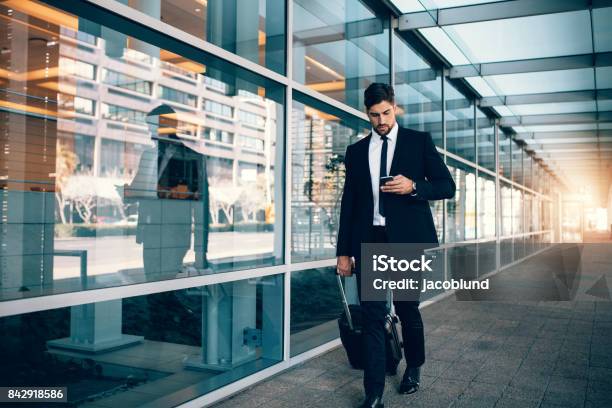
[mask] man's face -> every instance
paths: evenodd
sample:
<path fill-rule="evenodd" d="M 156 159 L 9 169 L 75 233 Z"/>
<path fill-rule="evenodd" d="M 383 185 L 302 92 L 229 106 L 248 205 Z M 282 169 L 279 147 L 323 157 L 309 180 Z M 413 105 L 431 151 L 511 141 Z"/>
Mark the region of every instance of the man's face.
<path fill-rule="evenodd" d="M 367 111 L 370 122 L 373 127 L 379 135 L 384 136 L 388 134 L 394 126 L 396 122 L 395 116 L 396 114 L 396 105 L 387 101 L 383 101 L 379 103 L 371 106 Z"/>

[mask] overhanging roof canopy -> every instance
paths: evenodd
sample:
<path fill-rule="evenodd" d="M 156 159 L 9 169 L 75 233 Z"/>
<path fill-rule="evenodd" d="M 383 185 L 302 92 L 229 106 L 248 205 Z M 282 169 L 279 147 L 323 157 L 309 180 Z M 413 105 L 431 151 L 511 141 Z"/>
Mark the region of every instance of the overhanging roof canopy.
<path fill-rule="evenodd" d="M 450 78 L 464 81 L 480 96 L 479 107 L 493 109 L 501 116 L 500 125 L 517 139 L 524 140 L 542 163 L 557 172 L 559 177 L 575 177 L 566 184 L 584 183 L 583 171 L 584 167 L 609 169 L 598 174 L 602 192 L 607 195 L 612 158 L 609 153 L 612 122 L 612 0 L 390 0 L 401 14 L 398 18 L 398 31 L 413 31 L 426 40 L 446 62 Z M 571 150 L 575 153 L 573 161 L 566 156 Z M 589 160 L 589 166 L 585 166 L 584 160 Z"/>

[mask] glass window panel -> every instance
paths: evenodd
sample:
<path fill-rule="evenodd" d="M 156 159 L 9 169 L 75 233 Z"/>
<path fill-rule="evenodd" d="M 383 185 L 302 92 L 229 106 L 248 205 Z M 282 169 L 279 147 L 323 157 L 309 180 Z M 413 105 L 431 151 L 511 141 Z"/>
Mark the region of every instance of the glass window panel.
<path fill-rule="evenodd" d="M 396 102 L 399 108 L 397 119 L 400 126 L 430 132 L 433 140 L 436 145 L 443 147 L 441 97 L 441 78 L 437 72 L 432 70 L 430 66 L 417 54 L 410 47 L 399 35 L 394 34 L 395 70 L 395 84 Z"/>
<path fill-rule="evenodd" d="M 524 195 L 524 224 L 525 232 L 534 232 L 534 226 L 532 218 L 532 210 L 533 196 L 531 193 L 525 192 Z"/>
<path fill-rule="evenodd" d="M 607 89 L 612 88 L 612 67 L 608 66 L 609 67 L 597 67 L 596 70 L 597 85 L 597 89 Z"/>
<path fill-rule="evenodd" d="M 252 1 L 230 0 L 150 0 L 124 2 L 137 10 L 197 37 L 238 55 L 282 74 L 285 72 L 285 0 L 266 0 Z"/>
<path fill-rule="evenodd" d="M 587 112 L 592 112 L 597 111 L 595 101 L 583 101 L 581 102 L 568 102 L 550 103 L 536 104 L 514 105 L 509 106 L 511 110 L 515 115 L 533 115 L 556 114 L 568 113 Z"/>
<path fill-rule="evenodd" d="M 68 406 L 90 405 L 129 407 L 151 405 L 173 407 L 278 363 L 283 360 L 283 274 L 106 301 L 0 318 L 2 359 L 0 375 L 5 386 L 67 386 Z"/>
<path fill-rule="evenodd" d="M 445 200 L 436 200 L 434 201 L 430 201 L 430 209 L 432 213 L 433 218 L 436 229 L 437 238 L 440 243 L 444 243 L 444 206 Z"/>
<path fill-rule="evenodd" d="M 371 131 L 369 123 L 351 116 L 306 96 L 296 93 L 292 112 L 294 124 L 292 134 L 292 239 L 291 243 L 292 261 L 298 262 L 334 258 L 339 221 L 340 203 L 343 189 L 345 169 L 343 161 L 347 146 Z"/>
<path fill-rule="evenodd" d="M 512 236 L 512 222 L 513 218 L 512 209 L 512 189 L 510 184 L 503 182 L 499 184 L 501 189 L 500 193 L 501 199 L 501 204 L 500 208 L 501 214 L 500 216 L 501 220 L 501 236 Z"/>
<path fill-rule="evenodd" d="M 464 96 L 447 80 L 445 90 L 446 125 L 447 131 L 446 149 L 450 152 L 458 155 L 475 163 L 476 158 L 475 153 L 475 134 L 474 109 L 473 102 Z"/>
<path fill-rule="evenodd" d="M 588 124 L 571 124 L 549 125 L 525 126 L 525 129 L 529 132 L 555 132 L 576 131 L 593 130 L 597 130 L 599 125 L 600 129 L 607 124 L 603 123 L 597 124 L 595 123 Z"/>
<path fill-rule="evenodd" d="M 597 8 L 592 10 L 594 43 L 595 52 L 608 52 L 612 51 L 612 26 L 609 21 L 612 21 L 612 7 L 608 7 L 606 8 Z"/>
<path fill-rule="evenodd" d="M 513 141 L 511 144 L 512 162 L 512 180 L 518 183 L 523 184 L 523 151 L 520 146 Z"/>
<path fill-rule="evenodd" d="M 392 3 L 403 13 L 408 13 L 421 11 L 425 10 L 420 0 L 392 0 Z"/>
<path fill-rule="evenodd" d="M 137 77 L 124 72 L 120 72 L 109 69 L 103 69 L 103 83 L 125 89 L 149 95 L 152 93 L 152 82 L 142 77 L 140 78 Z M 134 57 L 134 54 L 130 55 Z M 135 68 L 134 71 L 138 71 Z M 130 69 L 127 70 L 129 73 Z"/>
<path fill-rule="evenodd" d="M 523 152 L 523 185 L 528 188 L 532 188 L 532 158 L 525 152 Z"/>
<path fill-rule="evenodd" d="M 389 82 L 389 52 L 388 19 L 372 11 L 361 0 L 332 0 L 325 2 L 316 2 L 294 1 L 293 8 L 294 43 L 293 54 L 293 79 L 311 88 L 357 109 L 363 109 L 363 91 L 373 82 Z"/>
<path fill-rule="evenodd" d="M 0 103 L 14 108 L 0 111 L 0 134 L 9 135 L 3 144 L 11 154 L 0 157 L 0 184 L 3 189 L 1 211 L 0 256 L 4 277 L 0 298 L 5 299 L 114 286 L 283 263 L 283 241 L 283 169 L 284 88 L 202 52 L 196 62 L 119 32 L 39 3 L 17 2 L 6 26 L 9 35 L 0 40 L 1 46 L 15 56 L 4 67 L 9 74 L 51 71 L 59 74 L 42 78 L 34 75 L 27 82 L 27 94 L 23 94 L 24 82 L 0 80 L 2 87 L 10 91 L 0 94 Z M 82 73 L 69 66 L 63 73 L 59 55 L 77 55 L 86 46 L 97 71 L 105 73 L 99 83 L 77 80 Z M 224 113 L 239 110 L 256 116 L 254 127 L 250 119 L 228 116 L 210 119 L 200 100 L 216 100 Z M 241 145 L 229 143 L 235 133 L 257 139 L 258 152 L 243 151 Z M 223 143 L 216 143 L 202 136 L 215 130 Z M 15 41 L 8 38 L 38 38 L 42 41 Z M 0 14 L 8 16 L 8 8 L 2 3 Z M 162 96 L 182 103 L 161 101 Z M 96 106 L 101 106 L 100 115 L 94 116 Z"/>
<path fill-rule="evenodd" d="M 290 344 L 291 356 L 298 355 L 339 337 L 338 324 L 337 319 L 343 310 L 338 291 L 335 267 L 312 269 L 291 273 L 291 331 Z M 351 293 L 356 293 L 356 288 L 355 277 L 345 279 L 345 289 L 350 303 Z"/>
<path fill-rule="evenodd" d="M 498 173 L 502 176 L 508 179 L 512 178 L 511 166 L 512 162 L 512 147 L 513 143 L 510 137 L 504 133 L 500 129 L 499 134 L 500 138 L 499 145 L 499 166 Z"/>
<path fill-rule="evenodd" d="M 497 267 L 497 253 L 499 248 L 498 243 L 494 240 L 490 240 L 492 241 L 477 244 L 478 250 L 478 275 L 481 277 L 489 273 L 496 271 Z"/>
<path fill-rule="evenodd" d="M 597 103 L 597 107 L 600 112 L 603 111 L 612 111 L 612 100 L 609 100 L 599 99 Z"/>
<path fill-rule="evenodd" d="M 448 26 L 444 28 L 451 38 L 460 48 L 472 63 L 482 63 L 540 58 L 568 55 L 578 55 L 592 52 L 592 46 L 590 24 L 590 14 L 588 10 L 580 11 L 487 21 Z"/>
<path fill-rule="evenodd" d="M 435 49 L 443 55 L 445 59 L 449 61 L 453 65 L 460 65 L 469 64 L 470 62 L 458 47 L 451 39 L 441 27 L 431 27 L 427 28 L 419 29 L 419 31 Z"/>
<path fill-rule="evenodd" d="M 96 72 L 96 66 L 92 64 L 66 57 L 59 57 L 59 65 L 60 71 L 66 74 L 73 75 L 91 80 L 95 80 Z"/>
<path fill-rule="evenodd" d="M 438 8 L 444 8 L 457 7 L 469 5 L 472 5 L 495 2 L 500 0 L 419 0 L 426 6 L 428 10 Z"/>
<path fill-rule="evenodd" d="M 484 79 L 503 95 L 532 94 L 537 93 L 558 92 L 579 90 L 594 89 L 593 68 L 578 69 L 527 73 L 509 74 L 488 76 Z M 603 88 L 603 85 L 598 81 L 598 86 Z"/>
<path fill-rule="evenodd" d="M 497 94 L 486 82 L 482 77 L 469 77 L 465 80 L 481 95 L 479 96 L 485 97 L 496 96 Z"/>
<path fill-rule="evenodd" d="M 524 206 L 523 197 L 523 191 L 516 188 L 512 188 L 512 212 L 513 226 L 512 230 L 514 235 L 524 233 L 523 214 L 523 204 Z"/>
<path fill-rule="evenodd" d="M 478 211 L 478 223 L 477 228 L 478 234 L 478 238 L 494 238 L 496 230 L 496 209 L 495 178 L 489 175 L 481 174 L 478 178 L 478 203 L 477 207 Z"/>
<path fill-rule="evenodd" d="M 495 131 L 494 122 L 490 119 L 478 108 L 476 111 L 477 140 L 478 156 L 478 164 L 492 171 L 495 171 Z"/>
<path fill-rule="evenodd" d="M 445 201 L 447 206 L 446 243 L 458 242 L 476 238 L 476 182 L 475 169 L 461 162 L 449 158 L 447 163 L 452 176 L 456 184 L 456 192 L 453 198 Z"/>
<path fill-rule="evenodd" d="M 499 106 L 495 106 L 494 109 L 503 117 L 508 117 L 515 116 L 515 115 L 509 107 L 505 105 L 501 105 Z"/>

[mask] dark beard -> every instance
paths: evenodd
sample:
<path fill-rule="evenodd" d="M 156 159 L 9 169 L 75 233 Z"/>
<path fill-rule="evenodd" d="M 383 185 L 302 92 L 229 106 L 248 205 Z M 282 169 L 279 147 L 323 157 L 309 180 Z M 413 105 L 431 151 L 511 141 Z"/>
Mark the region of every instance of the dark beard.
<path fill-rule="evenodd" d="M 376 132 L 381 136 L 385 136 L 389 134 L 393 127 L 392 126 L 388 126 L 386 127 L 387 131 L 386 132 L 382 132 L 377 128 L 376 127 Z"/>

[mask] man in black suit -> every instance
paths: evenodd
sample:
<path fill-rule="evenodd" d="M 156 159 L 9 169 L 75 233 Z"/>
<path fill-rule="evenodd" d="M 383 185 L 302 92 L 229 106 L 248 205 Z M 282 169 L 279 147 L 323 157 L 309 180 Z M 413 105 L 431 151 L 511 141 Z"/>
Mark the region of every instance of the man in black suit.
<path fill-rule="evenodd" d="M 429 243 L 434 245 L 439 242 L 428 201 L 452 198 L 455 192 L 455 184 L 447 168 L 435 147 L 429 133 L 400 128 L 395 118 L 397 108 L 392 86 L 376 82 L 367 88 L 364 95 L 366 111 L 372 126 L 370 135 L 349 146 L 345 156 L 346 177 L 341 205 L 340 222 L 337 249 L 337 273 L 343 276 L 350 276 L 354 266 L 360 291 L 360 253 L 361 243 Z M 385 381 L 385 338 L 384 319 L 387 312 L 386 301 L 362 301 L 364 347 L 367 351 L 364 375 L 364 385 L 366 397 L 362 407 L 382 407 Z M 407 366 L 398 392 L 405 394 L 416 392 L 419 386 L 420 367 L 425 361 L 423 325 L 417 301 L 395 301 L 394 305 L 401 322 L 405 357 Z M 393 175 L 393 180 L 380 187 L 379 178 Z"/>

